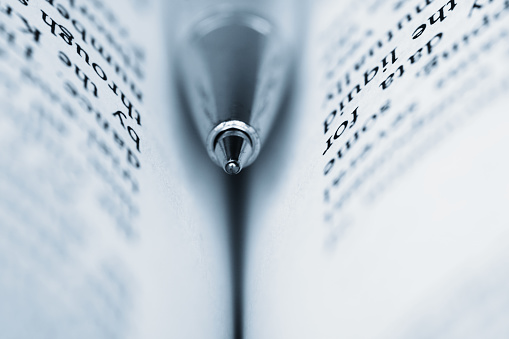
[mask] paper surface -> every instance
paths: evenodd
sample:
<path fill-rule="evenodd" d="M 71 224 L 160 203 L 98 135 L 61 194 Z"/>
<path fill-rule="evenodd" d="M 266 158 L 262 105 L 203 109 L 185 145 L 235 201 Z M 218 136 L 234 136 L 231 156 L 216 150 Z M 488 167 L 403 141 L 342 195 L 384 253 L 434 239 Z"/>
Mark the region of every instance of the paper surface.
<path fill-rule="evenodd" d="M 271 146 L 255 165 L 250 189 L 253 203 L 248 211 L 250 243 L 248 248 L 246 302 L 247 338 L 401 338 L 416 337 L 451 338 L 506 337 L 509 332 L 507 325 L 507 252 L 509 183 L 506 176 L 509 166 L 505 153 L 509 144 L 507 111 L 509 46 L 507 42 L 509 10 L 506 1 L 415 1 L 321 2 L 315 7 L 300 86 L 294 105 L 276 127 Z"/>
<path fill-rule="evenodd" d="M 172 86 L 161 3 L 154 1 L 124 1 L 121 6 L 113 1 L 31 1 L 0 1 L 0 4 L 0 222 L 0 327 L 3 338 L 216 338 L 231 336 L 231 293 L 226 226 L 226 213 L 222 174 L 211 165 L 205 155 L 192 148 L 197 144 L 170 95 Z"/>

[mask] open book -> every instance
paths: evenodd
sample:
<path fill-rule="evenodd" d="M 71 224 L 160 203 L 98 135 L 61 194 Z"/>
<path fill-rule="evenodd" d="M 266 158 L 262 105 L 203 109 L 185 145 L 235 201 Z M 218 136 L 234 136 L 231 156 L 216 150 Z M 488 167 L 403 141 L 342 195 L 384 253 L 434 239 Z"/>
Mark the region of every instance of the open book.
<path fill-rule="evenodd" d="M 0 338 L 339 338 L 505 338 L 509 336 L 509 190 L 507 150 L 509 143 L 509 4 L 507 0 L 418 0 L 314 1 L 307 6 L 294 92 L 257 161 L 239 178 L 231 179 L 212 163 L 180 107 L 175 92 L 171 31 L 172 3 L 153 0 L 1 0 L 0 13 Z"/>

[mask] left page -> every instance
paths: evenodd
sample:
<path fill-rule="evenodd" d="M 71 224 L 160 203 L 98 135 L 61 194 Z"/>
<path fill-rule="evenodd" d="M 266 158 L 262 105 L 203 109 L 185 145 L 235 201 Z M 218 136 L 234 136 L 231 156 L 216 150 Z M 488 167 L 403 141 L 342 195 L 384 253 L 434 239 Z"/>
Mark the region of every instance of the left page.
<path fill-rule="evenodd" d="M 2 1 L 0 5 L 0 331 L 2 338 L 224 338 L 231 336 L 230 270 L 226 242 L 226 213 L 220 172 L 212 168 L 206 155 L 188 148 L 197 146 L 171 95 L 171 72 L 167 55 L 162 5 L 159 1 L 39 0 Z"/>

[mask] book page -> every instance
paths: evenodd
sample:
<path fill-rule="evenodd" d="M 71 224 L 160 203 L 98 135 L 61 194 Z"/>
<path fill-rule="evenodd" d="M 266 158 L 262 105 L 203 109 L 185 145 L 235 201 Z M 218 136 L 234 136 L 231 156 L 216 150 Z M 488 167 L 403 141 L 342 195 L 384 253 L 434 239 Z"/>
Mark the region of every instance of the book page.
<path fill-rule="evenodd" d="M 246 281 L 246 330 L 249 338 L 503 338 L 509 335 L 508 317 L 509 277 L 507 270 L 509 214 L 506 207 L 509 200 L 508 161 L 506 155 L 509 143 L 507 106 L 509 102 L 508 61 L 509 3 L 502 0 L 420 0 L 374 1 L 322 1 L 315 4 L 298 90 L 293 106 L 279 121 L 265 150 L 251 172 L 252 203 L 249 210 L 249 239 Z"/>
<path fill-rule="evenodd" d="M 222 174 L 207 159 L 181 115 L 173 97 L 162 2 L 145 0 L 115 1 L 81 0 L 0 0 L 0 240 L 0 331 L 3 338 L 225 338 L 231 335 L 232 304 L 225 204 Z"/>

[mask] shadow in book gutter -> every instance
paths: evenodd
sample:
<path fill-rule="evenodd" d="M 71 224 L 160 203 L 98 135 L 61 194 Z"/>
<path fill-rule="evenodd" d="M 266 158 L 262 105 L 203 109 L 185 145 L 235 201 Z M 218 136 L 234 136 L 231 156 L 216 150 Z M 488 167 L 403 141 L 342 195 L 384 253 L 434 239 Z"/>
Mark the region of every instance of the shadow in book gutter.
<path fill-rule="evenodd" d="M 246 184 L 248 173 L 243 172 L 238 175 L 229 177 L 227 190 L 228 198 L 228 205 L 230 209 L 229 232 L 230 236 L 229 241 L 230 245 L 231 261 L 232 292 L 233 310 L 233 329 L 234 339 L 243 339 L 244 317 L 244 297 L 245 254 L 246 234 L 245 229 L 246 227 L 245 212 L 247 204 Z"/>
<path fill-rule="evenodd" d="M 229 222 L 230 262 L 231 268 L 233 312 L 233 327 L 234 339 L 244 339 L 245 317 L 245 289 L 246 263 L 247 251 L 249 248 L 249 235 L 253 230 L 248 229 L 248 208 L 250 204 L 249 186 L 251 174 L 255 172 L 250 168 L 246 168 L 239 175 L 227 176 L 226 184 L 228 186 L 226 191 L 227 195 Z M 276 122 L 276 126 L 289 117 L 292 105 L 292 92 L 295 79 L 296 78 L 292 77 L 289 88 L 282 104 L 281 113 Z M 284 128 L 275 128 L 268 140 L 275 139 L 281 142 L 282 138 L 277 136 Z"/>

